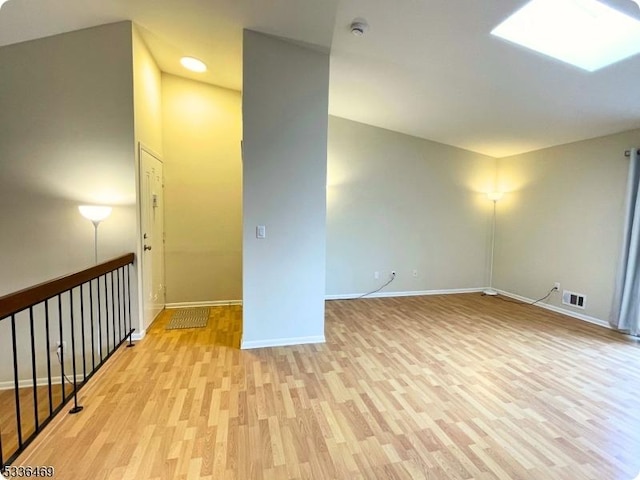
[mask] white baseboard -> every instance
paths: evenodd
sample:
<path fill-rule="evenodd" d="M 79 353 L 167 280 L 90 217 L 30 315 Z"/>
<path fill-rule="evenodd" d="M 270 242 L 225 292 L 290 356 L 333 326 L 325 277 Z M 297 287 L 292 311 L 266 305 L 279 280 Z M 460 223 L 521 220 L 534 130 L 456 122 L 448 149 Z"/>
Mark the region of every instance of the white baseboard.
<path fill-rule="evenodd" d="M 569 310 L 542 302 L 540 302 L 534 305 L 551 311 L 565 315 L 590 323 L 610 329 L 612 328 L 607 321 Z M 535 300 L 505 291 L 501 290 L 497 290 L 501 295 L 527 303 L 533 303 Z"/>
<path fill-rule="evenodd" d="M 393 292 L 379 292 L 369 295 L 364 298 L 374 298 L 415 296 L 438 295 L 473 293 L 479 293 L 483 291 L 483 288 L 468 288 L 464 289 L 431 290 L 423 291 Z M 548 310 L 565 315 L 606 328 L 611 329 L 611 327 L 607 321 L 580 313 L 545 303 L 541 302 L 534 305 Z M 325 300 L 341 300 L 356 299 L 364 294 L 338 294 L 336 295 L 326 295 Z M 531 303 L 536 301 L 525 297 L 502 290 L 496 290 L 502 295 L 508 297 L 527 303 Z"/>
<path fill-rule="evenodd" d="M 139 341 L 143 339 L 146 335 L 146 331 L 144 330 L 140 330 L 142 331 L 135 331 L 132 335 L 131 337 L 132 341 Z"/>
<path fill-rule="evenodd" d="M 20 389 L 25 388 L 33 388 L 33 379 L 24 379 L 18 381 L 18 386 Z M 0 390 L 12 390 L 15 388 L 14 381 L 2 381 L 0 384 Z M 36 385 L 39 387 L 44 386 L 48 386 L 48 381 L 47 377 L 36 378 Z M 52 378 L 52 385 L 59 385 L 62 383 L 59 375 Z M 76 375 L 76 382 L 80 384 L 83 380 L 83 375 Z M 66 376 L 70 379 L 70 374 Z"/>
<path fill-rule="evenodd" d="M 242 300 L 225 300 L 221 301 L 209 301 L 189 302 L 169 303 L 165 305 L 165 309 L 191 308 L 198 307 L 210 307 L 223 306 L 242 305 Z"/>
<path fill-rule="evenodd" d="M 326 342 L 324 334 L 319 336 L 298 337 L 290 338 L 273 339 L 254 341 L 241 341 L 241 350 L 271 347 L 286 346 L 298 345 L 305 344 L 324 343 Z"/>
<path fill-rule="evenodd" d="M 378 292 L 368 295 L 363 298 L 383 298 L 398 297 L 417 296 L 442 295 L 472 293 L 478 293 L 483 291 L 483 288 L 465 288 L 461 289 L 453 289 L 435 290 L 415 291 L 393 292 Z M 356 299 L 365 294 L 363 293 L 356 293 L 352 294 L 339 294 L 325 295 L 325 300 L 339 300 Z"/>

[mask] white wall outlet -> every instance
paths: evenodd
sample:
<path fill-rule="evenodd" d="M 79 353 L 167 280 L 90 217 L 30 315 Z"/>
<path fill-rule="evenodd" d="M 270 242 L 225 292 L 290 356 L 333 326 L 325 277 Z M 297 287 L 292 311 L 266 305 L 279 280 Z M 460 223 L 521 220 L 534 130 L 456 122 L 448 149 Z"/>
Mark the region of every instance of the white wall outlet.
<path fill-rule="evenodd" d="M 559 292 L 560 290 L 560 282 L 555 282 L 554 285 L 554 289 Z"/>
<path fill-rule="evenodd" d="M 376 271 L 374 273 L 374 279 L 379 279 L 379 273 L 380 272 Z"/>
<path fill-rule="evenodd" d="M 394 277 L 395 277 L 397 273 L 395 272 L 397 271 L 393 270 L 391 272 L 391 276 Z"/>
<path fill-rule="evenodd" d="M 258 225 L 256 228 L 256 238 L 261 239 L 265 239 L 266 237 L 266 226 L 264 225 Z"/>

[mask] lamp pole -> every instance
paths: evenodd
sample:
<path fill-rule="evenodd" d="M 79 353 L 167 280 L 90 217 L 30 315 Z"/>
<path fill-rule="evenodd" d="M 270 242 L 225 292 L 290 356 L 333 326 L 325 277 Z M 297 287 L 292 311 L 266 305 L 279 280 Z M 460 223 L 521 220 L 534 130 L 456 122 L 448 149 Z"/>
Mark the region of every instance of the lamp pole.
<path fill-rule="evenodd" d="M 494 261 L 495 241 L 496 217 L 496 211 L 497 201 L 502 198 L 502 192 L 491 192 L 487 194 L 489 199 L 493 202 L 492 223 L 491 238 L 491 244 L 489 280 L 489 287 L 483 291 L 483 295 L 495 296 L 499 293 L 493 288 L 493 271 Z"/>
<path fill-rule="evenodd" d="M 94 226 L 94 260 L 96 266 L 98 263 L 98 228 L 100 221 L 92 220 L 92 222 Z"/>

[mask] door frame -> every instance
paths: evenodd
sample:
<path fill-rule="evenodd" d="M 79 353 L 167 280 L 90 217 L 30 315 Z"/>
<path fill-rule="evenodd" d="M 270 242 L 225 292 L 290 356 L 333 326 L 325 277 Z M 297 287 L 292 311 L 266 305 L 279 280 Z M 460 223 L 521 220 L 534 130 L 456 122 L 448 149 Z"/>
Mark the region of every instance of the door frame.
<path fill-rule="evenodd" d="M 140 141 L 137 144 L 135 159 L 136 191 L 137 200 L 136 211 L 136 235 L 137 239 L 136 246 L 136 280 L 138 291 L 137 299 L 138 323 L 138 330 L 132 335 L 133 340 L 140 340 L 145 336 L 147 327 L 145 324 L 145 294 L 143 282 L 143 272 L 144 274 L 143 257 L 144 253 L 143 249 L 144 241 L 143 237 L 142 214 L 143 207 L 142 200 L 143 187 L 142 183 L 143 179 L 142 172 L 142 153 L 143 151 L 155 158 L 163 165 L 163 174 L 162 183 L 164 188 L 164 162 L 161 155 Z M 166 289 L 162 289 L 165 296 L 162 303 L 166 305 Z M 163 277 L 163 285 L 166 285 L 166 279 Z M 163 276 L 167 275 L 163 267 Z M 164 201 L 164 191 L 163 193 L 163 203 Z M 164 254 L 162 261 L 164 264 Z"/>

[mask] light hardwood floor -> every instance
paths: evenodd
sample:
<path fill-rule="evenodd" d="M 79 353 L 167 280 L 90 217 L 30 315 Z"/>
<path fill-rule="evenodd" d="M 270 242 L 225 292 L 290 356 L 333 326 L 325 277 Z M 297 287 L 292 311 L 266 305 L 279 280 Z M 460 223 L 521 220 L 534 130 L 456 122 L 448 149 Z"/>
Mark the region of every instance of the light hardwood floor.
<path fill-rule="evenodd" d="M 146 336 L 135 348 L 121 350 L 80 394 L 85 410 L 77 416 L 60 415 L 18 460 L 21 465 L 54 465 L 58 479 L 317 479 L 557 479 L 632 480 L 640 469 L 640 347 L 636 341 L 595 326 L 533 307 L 510 303 L 470 293 L 465 295 L 327 302 L 326 344 L 240 351 L 241 311 L 239 307 L 212 308 L 209 329 L 164 331 L 167 314 L 158 319 Z"/>
<path fill-rule="evenodd" d="M 0 390 L 0 431 L 2 450 L 2 458 L 6 459 L 15 454 L 18 448 L 18 439 L 16 415 L 15 388 L 6 390 Z M 33 387 L 29 388 L 19 388 L 21 415 L 21 430 L 23 441 L 35 431 L 35 417 L 33 391 Z M 40 426 L 49 415 L 50 409 L 48 391 L 48 386 L 37 387 L 38 411 L 38 418 Z M 54 383 L 51 394 L 52 405 L 51 410 L 55 410 L 62 402 L 62 386 Z M 67 385 L 67 395 L 71 391 Z"/>

